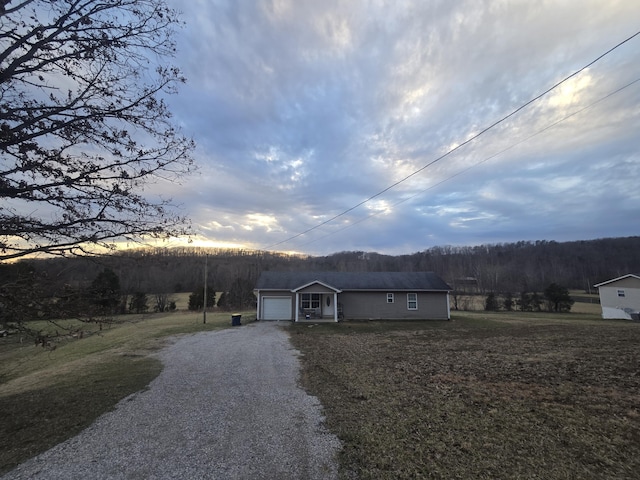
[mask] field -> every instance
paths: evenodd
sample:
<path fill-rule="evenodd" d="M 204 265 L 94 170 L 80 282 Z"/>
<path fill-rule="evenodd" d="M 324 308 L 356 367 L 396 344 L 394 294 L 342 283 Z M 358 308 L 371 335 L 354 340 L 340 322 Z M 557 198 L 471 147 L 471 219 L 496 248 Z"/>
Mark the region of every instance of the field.
<path fill-rule="evenodd" d="M 161 372 L 162 364 L 151 355 L 166 342 L 166 338 L 173 335 L 218 329 L 230 326 L 230 313 L 208 313 L 205 325 L 202 313 L 175 312 L 170 314 L 130 315 L 115 318 L 117 323 L 104 326 L 102 330 L 95 324 L 82 324 L 73 321 L 47 322 L 30 322 L 29 327 L 50 335 L 50 343 L 46 347 L 35 346 L 33 341 L 16 334 L 0 338 L 0 452 L 0 474 L 29 458 L 76 434 L 89 425 L 101 414 L 113 408 L 117 402 L 131 394 L 143 389 Z M 255 319 L 255 312 L 244 312 L 243 319 Z M 67 330 L 76 331 L 80 327 L 83 334 L 67 335 Z"/>
<path fill-rule="evenodd" d="M 575 303 L 593 312 L 564 314 L 505 312 L 455 312 L 451 322 L 356 322 L 292 325 L 289 330 L 294 345 L 303 352 L 302 386 L 319 397 L 324 407 L 328 427 L 341 438 L 344 448 L 340 455 L 342 479 L 460 478 L 487 479 L 623 479 L 640 478 L 640 324 L 623 321 L 604 321 L 599 318 L 599 307 L 588 302 Z M 79 432 L 122 399 L 146 387 L 162 368 L 153 354 L 172 335 L 224 328 L 230 325 L 229 313 L 209 313 L 204 326 L 201 313 L 180 312 L 121 317 L 122 322 L 102 327 L 71 322 L 30 324 L 51 334 L 51 345 L 45 348 L 23 341 L 15 334 L 0 340 L 0 473 Z M 84 328 L 82 337 L 66 335 L 63 327 Z M 243 312 L 243 323 L 256 317 L 253 312 Z"/>
<path fill-rule="evenodd" d="M 640 478 L 640 324 L 629 322 L 600 320 L 598 315 L 466 312 L 453 316 L 452 322 L 371 322 L 292 326 L 292 341 L 303 353 L 303 385 L 323 403 L 328 427 L 342 439 L 344 447 L 340 457 L 342 478 L 377 479 L 446 478 L 471 479 L 623 479 Z"/>

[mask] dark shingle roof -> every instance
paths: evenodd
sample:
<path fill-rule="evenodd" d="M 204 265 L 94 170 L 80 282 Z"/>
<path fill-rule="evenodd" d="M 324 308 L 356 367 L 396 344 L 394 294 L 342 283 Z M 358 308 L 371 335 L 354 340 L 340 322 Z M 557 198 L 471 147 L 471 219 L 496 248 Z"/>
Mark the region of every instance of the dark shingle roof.
<path fill-rule="evenodd" d="M 318 281 L 341 290 L 396 290 L 447 291 L 452 289 L 439 276 L 432 272 L 293 272 L 263 271 L 256 284 L 256 290 L 293 290 L 313 282 Z"/>

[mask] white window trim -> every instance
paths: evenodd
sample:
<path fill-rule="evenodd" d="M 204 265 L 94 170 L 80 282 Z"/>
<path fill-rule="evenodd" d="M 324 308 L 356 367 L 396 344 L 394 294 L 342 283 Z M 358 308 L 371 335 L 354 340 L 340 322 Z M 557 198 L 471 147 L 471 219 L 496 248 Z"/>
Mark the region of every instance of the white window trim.
<path fill-rule="evenodd" d="M 418 297 L 417 293 L 407 293 L 407 309 L 410 310 L 418 310 Z M 410 300 L 410 296 L 414 296 L 415 300 Z M 411 303 L 415 303 L 415 307 L 411 307 Z"/>
<path fill-rule="evenodd" d="M 301 308 L 319 308 L 321 305 L 321 294 L 311 293 L 301 293 Z M 308 302 L 308 307 L 303 306 Z M 315 295 L 318 299 L 313 299 Z M 314 302 L 318 304 L 314 306 Z"/>
<path fill-rule="evenodd" d="M 394 303 L 394 293 L 387 293 L 387 303 L 391 303 L 390 304 Z"/>

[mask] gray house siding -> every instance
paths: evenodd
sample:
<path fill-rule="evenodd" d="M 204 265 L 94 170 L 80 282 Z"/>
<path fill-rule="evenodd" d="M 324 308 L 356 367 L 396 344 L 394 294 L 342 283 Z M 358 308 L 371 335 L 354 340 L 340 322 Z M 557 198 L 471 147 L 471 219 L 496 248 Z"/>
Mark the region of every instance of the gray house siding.
<path fill-rule="evenodd" d="M 450 320 L 449 299 L 450 287 L 439 277 L 432 272 L 279 272 L 267 271 L 262 273 L 257 282 L 255 290 L 258 297 L 257 320 L 292 320 L 317 319 L 329 321 L 371 319 L 399 320 L 410 319 Z M 315 294 L 313 302 L 303 301 L 303 294 Z M 408 294 L 411 295 L 412 304 L 408 306 Z"/>
<path fill-rule="evenodd" d="M 382 291 L 380 292 L 343 292 L 338 296 L 338 300 L 342 305 L 343 314 L 345 319 L 420 319 L 449 320 L 448 298 L 446 294 L 430 292 Z M 407 303 L 407 293 L 417 293 L 417 310 L 409 310 Z M 387 293 L 393 293 L 394 303 L 387 303 Z"/>

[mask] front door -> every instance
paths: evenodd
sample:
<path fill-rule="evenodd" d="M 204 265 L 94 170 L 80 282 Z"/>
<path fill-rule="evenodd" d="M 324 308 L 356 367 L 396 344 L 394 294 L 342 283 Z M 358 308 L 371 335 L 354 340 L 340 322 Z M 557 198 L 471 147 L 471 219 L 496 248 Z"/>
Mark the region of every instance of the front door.
<path fill-rule="evenodd" d="M 322 298 L 322 317 L 334 317 L 334 294 L 325 294 Z"/>

